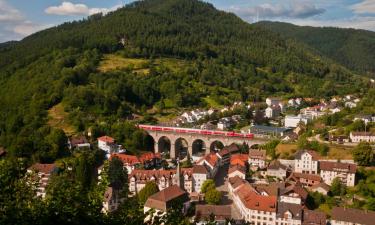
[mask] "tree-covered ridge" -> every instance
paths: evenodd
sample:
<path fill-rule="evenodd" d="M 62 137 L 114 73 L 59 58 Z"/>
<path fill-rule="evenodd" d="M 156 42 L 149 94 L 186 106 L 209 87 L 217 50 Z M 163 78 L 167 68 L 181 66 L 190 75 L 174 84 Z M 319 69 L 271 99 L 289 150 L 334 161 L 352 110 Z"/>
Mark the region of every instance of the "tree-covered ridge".
<path fill-rule="evenodd" d="M 325 97 L 357 92 L 364 92 L 367 88 L 365 80 L 342 67 L 320 57 L 295 41 L 286 40 L 262 28 L 258 28 L 244 22 L 234 15 L 216 10 L 212 5 L 195 0 L 147 0 L 134 3 L 105 16 L 94 15 L 84 20 L 65 24 L 39 32 L 24 39 L 0 49 L 0 104 L 6 107 L 0 107 L 0 143 L 19 156 L 37 155 L 36 159 L 52 160 L 55 153 L 50 156 L 41 155 L 37 152 L 49 149 L 51 144 L 47 137 L 52 131 L 47 124 L 47 110 L 60 103 L 69 114 L 69 120 L 79 132 L 95 127 L 108 134 L 117 133 L 117 127 L 134 113 L 143 115 L 144 121 L 152 121 L 145 111 L 155 106 L 161 109 L 165 107 L 174 108 L 197 106 L 205 107 L 207 97 L 226 105 L 234 101 L 257 101 L 269 95 L 315 97 Z M 107 52 L 117 57 L 148 62 L 141 67 L 148 70 L 148 75 L 135 72 L 131 67 L 100 71 L 101 62 L 106 59 Z M 177 70 L 156 62 L 165 62 L 166 57 L 183 62 L 189 66 L 180 66 Z M 120 143 L 125 144 L 126 140 L 122 135 L 118 135 Z"/>
<path fill-rule="evenodd" d="M 375 72 L 375 33 L 370 31 L 352 29 L 348 29 L 328 27 L 321 28 L 305 26 L 297 26 L 292 24 L 277 22 L 269 22 L 264 21 L 254 25 L 279 33 L 283 37 L 291 38 L 304 43 L 317 51 L 321 54 L 332 59 L 346 67 L 353 70 L 374 76 Z"/>

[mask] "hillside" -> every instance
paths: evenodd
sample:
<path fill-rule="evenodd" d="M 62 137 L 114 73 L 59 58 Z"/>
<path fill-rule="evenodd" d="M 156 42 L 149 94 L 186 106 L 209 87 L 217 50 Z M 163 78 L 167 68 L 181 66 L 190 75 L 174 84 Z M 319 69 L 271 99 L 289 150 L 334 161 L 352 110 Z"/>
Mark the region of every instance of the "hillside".
<path fill-rule="evenodd" d="M 296 41 L 286 40 L 273 32 L 249 24 L 232 14 L 216 10 L 212 5 L 195 0 L 148 0 L 133 3 L 105 16 L 95 15 L 83 20 L 63 24 L 34 34 L 19 42 L 15 42 L 0 50 L 0 105 L 5 106 L 0 108 L 0 143 L 19 156 L 29 157 L 42 149 L 48 149 L 48 140 L 44 140 L 57 126 L 51 129 L 47 124 L 61 124 L 59 120 L 54 123 L 48 120 L 48 112 L 54 112 L 55 106 L 61 103 L 58 118 L 63 114 L 64 126 L 73 126 L 78 133 L 92 127 L 103 126 L 105 131 L 111 130 L 116 123 L 130 117 L 133 113 L 146 114 L 147 109 L 155 107 L 161 111 L 167 107 L 179 109 L 183 107 L 207 106 L 207 99 L 218 104 L 228 104 L 236 100 L 249 101 L 258 101 L 268 95 L 316 97 L 328 97 L 334 95 L 366 91 L 366 80 L 359 76 L 323 57 Z M 124 141 L 124 135 L 120 132 L 116 138 L 120 142 Z M 149 116 L 145 116 L 146 122 L 154 121 Z M 66 114 L 61 112 L 62 107 Z"/>
<path fill-rule="evenodd" d="M 294 39 L 303 43 L 318 51 L 321 54 L 332 59 L 338 63 L 350 69 L 370 75 L 375 77 L 375 32 L 362 30 L 325 27 L 324 28 L 305 26 L 297 26 L 292 24 L 279 22 L 271 22 L 265 21 L 255 24 L 255 26 L 267 29 L 278 33 L 284 37 Z"/>

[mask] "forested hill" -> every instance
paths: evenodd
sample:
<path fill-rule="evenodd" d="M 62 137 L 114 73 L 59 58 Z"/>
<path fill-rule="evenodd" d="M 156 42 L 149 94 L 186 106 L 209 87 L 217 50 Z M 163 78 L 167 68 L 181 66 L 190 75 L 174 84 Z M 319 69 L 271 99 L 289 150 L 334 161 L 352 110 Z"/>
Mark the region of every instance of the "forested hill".
<path fill-rule="evenodd" d="M 375 32 L 368 31 L 364 30 L 348 29 L 328 27 L 323 28 L 306 26 L 297 26 L 292 24 L 279 22 L 271 22 L 265 21 L 255 24 L 255 26 L 267 29 L 278 33 L 285 37 L 294 39 L 302 42 L 315 49 L 323 55 L 332 59 L 350 69 L 354 70 L 374 76 L 375 76 Z"/>
<path fill-rule="evenodd" d="M 273 95 L 283 96 L 328 97 L 332 95 L 366 91 L 366 80 L 316 54 L 294 40 L 286 40 L 279 35 L 262 28 L 248 24 L 232 14 L 216 10 L 212 5 L 195 0 L 146 0 L 131 4 L 107 15 L 94 15 L 81 21 L 66 23 L 34 34 L 21 41 L 9 43 L 0 49 L 0 124 L 0 143 L 16 155 L 21 156 L 33 157 L 42 161 L 52 161 L 59 155 L 53 143 L 56 127 L 67 130 L 84 131 L 99 124 L 107 126 L 104 133 L 113 134 L 119 142 L 124 143 L 126 134 L 111 132 L 113 124 L 126 118 L 133 112 L 147 116 L 147 110 L 154 107 L 175 109 L 194 106 L 209 107 L 211 103 L 228 104 L 234 101 L 259 101 L 266 96 Z M 68 125 L 57 125 L 50 117 L 62 118 Z M 132 62 L 125 69 L 122 62 Z M 130 147 L 128 141 L 125 146 Z"/>

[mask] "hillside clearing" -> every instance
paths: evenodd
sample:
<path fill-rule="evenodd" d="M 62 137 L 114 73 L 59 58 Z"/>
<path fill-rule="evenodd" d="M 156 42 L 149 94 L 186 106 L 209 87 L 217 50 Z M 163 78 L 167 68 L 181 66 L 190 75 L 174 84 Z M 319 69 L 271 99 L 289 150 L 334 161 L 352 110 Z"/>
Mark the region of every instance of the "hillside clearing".
<path fill-rule="evenodd" d="M 74 127 L 70 124 L 67 121 L 68 113 L 64 111 L 64 107 L 62 103 L 59 103 L 48 110 L 48 125 L 52 127 L 61 129 L 69 136 L 73 135 L 76 132 Z"/>

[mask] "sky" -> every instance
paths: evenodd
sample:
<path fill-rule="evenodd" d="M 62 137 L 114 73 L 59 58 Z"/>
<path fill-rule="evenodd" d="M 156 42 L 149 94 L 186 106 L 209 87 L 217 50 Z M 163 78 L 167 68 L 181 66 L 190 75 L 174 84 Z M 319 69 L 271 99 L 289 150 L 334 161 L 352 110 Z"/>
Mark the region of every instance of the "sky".
<path fill-rule="evenodd" d="M 288 22 L 299 25 L 320 26 L 328 26 L 363 29 L 375 31 L 375 0 L 206 0 L 214 5 L 218 9 L 234 13 L 249 23 L 265 20 Z M 60 24 L 67 21 L 78 20 L 99 12 L 107 13 L 133 1 L 131 0 L 0 0 L 0 43 L 11 40 L 19 40 L 37 31 Z"/>

